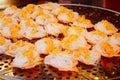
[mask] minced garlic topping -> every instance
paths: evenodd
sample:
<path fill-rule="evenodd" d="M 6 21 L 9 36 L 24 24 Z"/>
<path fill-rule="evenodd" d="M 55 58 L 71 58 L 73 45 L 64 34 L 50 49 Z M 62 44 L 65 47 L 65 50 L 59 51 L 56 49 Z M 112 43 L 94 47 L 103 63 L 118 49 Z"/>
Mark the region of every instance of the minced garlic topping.
<path fill-rule="evenodd" d="M 53 39 L 48 38 L 44 38 L 44 40 L 47 45 L 47 51 L 50 52 L 55 48 L 54 44 L 52 40 Z"/>
<path fill-rule="evenodd" d="M 11 5 L 12 10 L 17 10 L 17 7 L 13 5 L 12 7 Z"/>
<path fill-rule="evenodd" d="M 22 52 L 23 56 L 26 56 L 28 58 L 28 62 L 31 63 L 34 61 L 34 53 L 32 49 L 27 49 Z"/>
<path fill-rule="evenodd" d="M 16 50 L 18 48 L 25 46 L 25 42 L 21 40 L 18 41 L 12 45 L 10 46 L 10 50 Z"/>
<path fill-rule="evenodd" d="M 87 61 L 89 59 L 90 55 L 90 53 L 88 49 L 86 48 L 84 48 L 80 47 L 79 50 L 80 55 L 83 56 Z"/>
<path fill-rule="evenodd" d="M 120 33 L 116 33 L 112 35 L 115 37 L 119 37 L 120 39 Z"/>
<path fill-rule="evenodd" d="M 34 11 L 35 4 L 34 6 L 34 4 L 30 4 L 26 6 L 26 11 L 27 9 L 28 13 L 32 14 Z"/>
<path fill-rule="evenodd" d="M 0 36 L 0 45 L 4 45 L 5 43 L 5 38 Z"/>
<path fill-rule="evenodd" d="M 34 61 L 34 56 L 35 52 L 34 54 L 35 50 L 35 46 L 34 45 L 30 43 L 29 45 L 28 43 L 28 48 L 22 51 L 22 55 L 27 57 L 28 58 L 28 62 L 31 63 Z"/>
<path fill-rule="evenodd" d="M 91 33 L 93 34 L 104 37 L 105 39 L 106 35 L 105 33 L 98 30 L 94 31 Z"/>
<path fill-rule="evenodd" d="M 1 10 L 0 12 L 0 18 L 3 18 L 4 16 L 4 14 Z"/>
<path fill-rule="evenodd" d="M 19 24 L 12 24 L 14 25 L 10 26 L 11 35 L 15 38 L 18 37 L 18 32 L 21 28 L 21 25 Z"/>
<path fill-rule="evenodd" d="M 67 37 L 65 38 L 67 39 L 62 40 L 62 42 L 61 43 L 66 46 L 70 46 L 71 43 L 76 41 L 78 38 L 78 36 L 76 35 L 71 35 Z"/>
<path fill-rule="evenodd" d="M 91 22 L 88 18 L 87 20 L 83 14 L 82 16 L 80 16 L 77 20 L 78 22 L 82 22 L 87 24 L 91 24 Z"/>
<path fill-rule="evenodd" d="M 13 22 L 12 18 L 4 18 L 2 25 L 5 26 L 6 26 L 11 23 Z"/>
<path fill-rule="evenodd" d="M 63 5 L 62 7 L 61 5 L 60 10 L 59 9 L 57 13 L 56 14 L 56 15 L 60 15 L 60 14 L 65 12 L 67 10 Z"/>
<path fill-rule="evenodd" d="M 107 42 L 101 42 L 100 44 L 102 48 L 107 54 L 111 56 L 112 55 L 114 54 L 114 51 L 112 46 Z"/>
<path fill-rule="evenodd" d="M 102 22 L 106 27 L 107 30 L 117 30 L 117 28 L 106 20 L 102 20 Z"/>

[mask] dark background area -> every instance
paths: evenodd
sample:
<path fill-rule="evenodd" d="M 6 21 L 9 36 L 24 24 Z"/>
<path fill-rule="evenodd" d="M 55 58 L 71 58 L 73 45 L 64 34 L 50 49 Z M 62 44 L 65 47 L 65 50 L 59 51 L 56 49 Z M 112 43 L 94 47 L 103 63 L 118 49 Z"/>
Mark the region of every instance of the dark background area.
<path fill-rule="evenodd" d="M 120 12 L 120 0 L 1 0 L 0 3 L 0 10 L 10 6 L 13 5 L 17 5 L 19 7 L 23 6 L 30 3 L 34 3 L 39 4 L 47 2 L 54 2 L 64 4 L 82 4 L 96 6 L 102 7 L 114 10 Z"/>
<path fill-rule="evenodd" d="M 110 9 L 117 11 L 119 11 L 120 13 L 120 0 L 46 0 L 48 1 L 52 2 L 50 1 L 54 2 L 63 3 L 67 3 L 70 4 L 68 3 L 77 4 L 84 4 L 89 5 L 102 7 Z"/>

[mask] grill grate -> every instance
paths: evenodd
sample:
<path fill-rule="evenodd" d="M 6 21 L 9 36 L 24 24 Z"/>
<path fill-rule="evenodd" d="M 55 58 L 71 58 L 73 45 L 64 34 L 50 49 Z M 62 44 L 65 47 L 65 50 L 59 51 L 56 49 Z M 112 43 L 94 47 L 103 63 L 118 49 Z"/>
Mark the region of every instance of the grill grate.
<path fill-rule="evenodd" d="M 13 68 L 9 70 L 6 71 L 8 72 L 4 72 L 5 75 L 18 78 L 22 78 L 26 80 L 87 80 L 91 79 L 98 80 L 106 80 L 104 79 L 108 77 L 106 77 L 101 65 L 98 65 L 94 67 L 90 66 L 86 66 L 85 64 L 79 63 L 79 65 L 77 65 L 78 69 L 79 69 L 79 73 L 73 72 L 69 72 L 59 71 L 55 68 L 54 68 L 51 66 L 46 65 L 42 64 L 35 67 L 35 68 L 24 70 L 17 68 Z M 10 65 L 9 65 L 12 60 L 12 58 L 6 55 L 2 54 L 0 56 L 0 71 L 4 71 L 6 69 L 11 68 Z"/>

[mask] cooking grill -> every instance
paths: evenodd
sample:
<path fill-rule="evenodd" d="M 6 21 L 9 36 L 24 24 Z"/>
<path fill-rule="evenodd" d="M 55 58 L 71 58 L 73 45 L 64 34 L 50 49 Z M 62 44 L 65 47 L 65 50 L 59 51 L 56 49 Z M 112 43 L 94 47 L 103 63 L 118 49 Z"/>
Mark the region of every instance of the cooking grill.
<path fill-rule="evenodd" d="M 112 68 L 111 72 L 110 72 L 106 74 L 106 73 L 102 65 L 100 64 L 99 64 L 96 66 L 90 66 L 80 63 L 77 66 L 79 70 L 79 72 L 78 73 L 74 72 L 69 72 L 59 71 L 51 66 L 45 65 L 44 63 L 40 65 L 36 66 L 35 67 L 35 68 L 23 70 L 18 68 L 11 68 L 11 66 L 9 65 L 13 58 L 9 56 L 2 54 L 0 54 L 0 74 L 2 74 L 6 76 L 10 76 L 12 80 L 12 78 L 15 78 L 21 80 L 106 80 L 111 79 L 109 80 L 120 79 L 120 71 L 117 72 L 117 70 L 120 70 L 120 68 L 119 66 L 114 68 Z M 69 8 L 74 10 L 75 11 L 79 12 L 80 15 L 85 15 L 86 17 L 87 18 L 91 20 L 93 24 L 103 19 L 106 19 L 112 23 L 120 30 L 120 13 L 115 11 L 105 9 L 97 8 L 93 6 L 81 5 L 72 5 L 66 4 L 68 5 L 63 5 Z"/>
<path fill-rule="evenodd" d="M 97 80 L 106 80 L 110 78 L 113 78 L 111 77 L 118 78 L 119 78 L 119 73 L 117 74 L 118 76 L 116 77 L 115 75 L 115 77 L 114 76 L 110 77 L 113 73 L 113 76 L 116 72 L 115 71 L 111 71 L 111 73 L 108 73 L 111 75 L 107 76 L 107 75 L 104 71 L 103 66 L 102 68 L 101 64 L 97 64 L 99 65 L 92 67 L 94 66 L 89 66 L 81 63 L 80 62 L 77 66 L 79 70 L 79 73 L 73 72 L 69 72 L 59 71 L 51 66 L 50 66 L 43 64 L 36 66 L 35 67 L 35 68 L 23 70 L 18 68 L 11 68 L 10 65 L 9 65 L 12 60 L 12 58 L 6 55 L 1 54 L 0 57 L 0 72 L 1 72 L 0 74 L 5 74 L 3 75 L 10 76 L 15 78 L 19 78 L 21 80 L 94 80 L 92 79 Z"/>
<path fill-rule="evenodd" d="M 0 71 L 5 75 L 17 78 L 20 78 L 24 80 L 24 79 L 27 80 L 81 80 L 85 79 L 84 80 L 92 79 L 99 80 L 97 79 L 101 80 L 102 78 L 102 80 L 106 78 L 105 75 L 104 71 L 103 70 L 101 65 L 98 65 L 95 67 L 84 65 L 86 64 L 79 63 L 79 65 L 77 65 L 78 69 L 79 69 L 79 73 L 73 72 L 69 72 L 59 71 L 51 66 L 46 65 L 42 64 L 38 66 L 35 67 L 35 68 L 24 70 L 17 68 L 11 68 L 10 65 L 9 65 L 12 60 L 12 58 L 8 56 L 4 55 L 1 54 L 0 57 L 1 62 L 0 63 Z"/>

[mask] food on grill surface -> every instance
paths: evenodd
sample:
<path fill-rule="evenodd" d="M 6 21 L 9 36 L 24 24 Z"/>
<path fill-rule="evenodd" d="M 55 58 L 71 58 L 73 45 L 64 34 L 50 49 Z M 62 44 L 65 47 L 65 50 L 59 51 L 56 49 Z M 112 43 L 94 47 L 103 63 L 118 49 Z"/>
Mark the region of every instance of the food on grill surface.
<path fill-rule="evenodd" d="M 18 49 L 17 51 L 16 49 L 16 53 L 18 54 L 13 53 L 15 54 L 15 58 L 14 58 L 12 63 L 11 64 L 12 67 L 16 67 L 24 69 L 32 68 L 36 66 L 37 65 L 41 64 L 40 60 L 41 61 L 42 60 L 39 55 L 39 54 L 36 50 L 35 45 L 30 43 L 27 44 L 26 42 L 26 44 L 22 43 L 24 44 L 20 43 L 21 48 L 20 46 Z"/>
<path fill-rule="evenodd" d="M 12 6 L 7 8 L 3 11 L 0 12 L 0 54 L 5 54 L 10 56 L 14 58 L 11 64 L 12 67 L 16 67 L 24 69 L 32 68 L 38 65 L 43 63 L 54 67 L 61 71 L 78 71 L 77 66 L 78 62 L 85 63 L 83 64 L 95 66 L 100 62 L 102 56 L 111 58 L 115 56 L 117 57 L 120 56 L 120 32 L 118 32 L 118 30 L 113 24 L 106 20 L 102 20 L 97 23 L 93 24 L 90 20 L 85 17 L 85 15 L 79 15 L 79 13 L 60 5 L 56 3 L 46 3 L 44 4 L 37 5 L 33 4 L 29 4 L 26 6 L 22 8 L 17 8 L 16 6 Z M 42 62 L 40 55 L 45 55 Z M 93 28 L 90 31 L 89 28 Z"/>
<path fill-rule="evenodd" d="M 56 39 L 48 38 L 43 38 L 39 40 L 38 39 L 35 43 L 36 49 L 40 54 L 49 54 L 51 52 L 55 49 L 60 47 L 60 41 Z"/>
<path fill-rule="evenodd" d="M 120 56 L 119 52 L 120 54 L 120 46 L 116 45 L 114 42 L 110 42 L 108 39 L 108 41 L 104 41 L 97 44 L 93 47 L 94 49 L 101 53 L 102 56 L 109 57 Z"/>
<path fill-rule="evenodd" d="M 102 31 L 103 32 L 107 35 L 111 35 L 117 32 L 118 30 L 114 25 L 106 20 L 103 20 L 95 24 L 95 29 L 98 30 Z"/>
<path fill-rule="evenodd" d="M 88 49 L 83 47 L 79 47 L 75 52 L 74 56 L 75 56 L 77 60 L 83 63 L 88 65 L 92 65 L 96 66 L 99 62 L 101 58 L 101 55 L 99 51 L 98 53 L 98 51 L 93 49 L 91 50 Z M 73 51 L 73 53 L 74 53 L 74 52 Z"/>
<path fill-rule="evenodd" d="M 95 45 L 100 42 L 108 40 L 108 37 L 105 33 L 98 30 L 94 30 L 96 31 L 87 32 L 85 36 L 87 40 L 90 44 Z M 91 36 L 92 36 L 92 37 L 91 38 Z"/>
<path fill-rule="evenodd" d="M 11 40 L 9 40 L 0 35 L 0 54 L 6 53 L 5 52 L 8 50 L 8 46 L 11 45 Z"/>
<path fill-rule="evenodd" d="M 52 53 L 45 57 L 44 63 L 52 66 L 56 68 L 58 68 L 58 70 L 69 71 L 73 71 L 78 72 L 78 70 L 76 66 L 78 63 L 78 62 L 72 55 L 72 54 L 66 51 L 62 51 L 57 53 Z"/>

